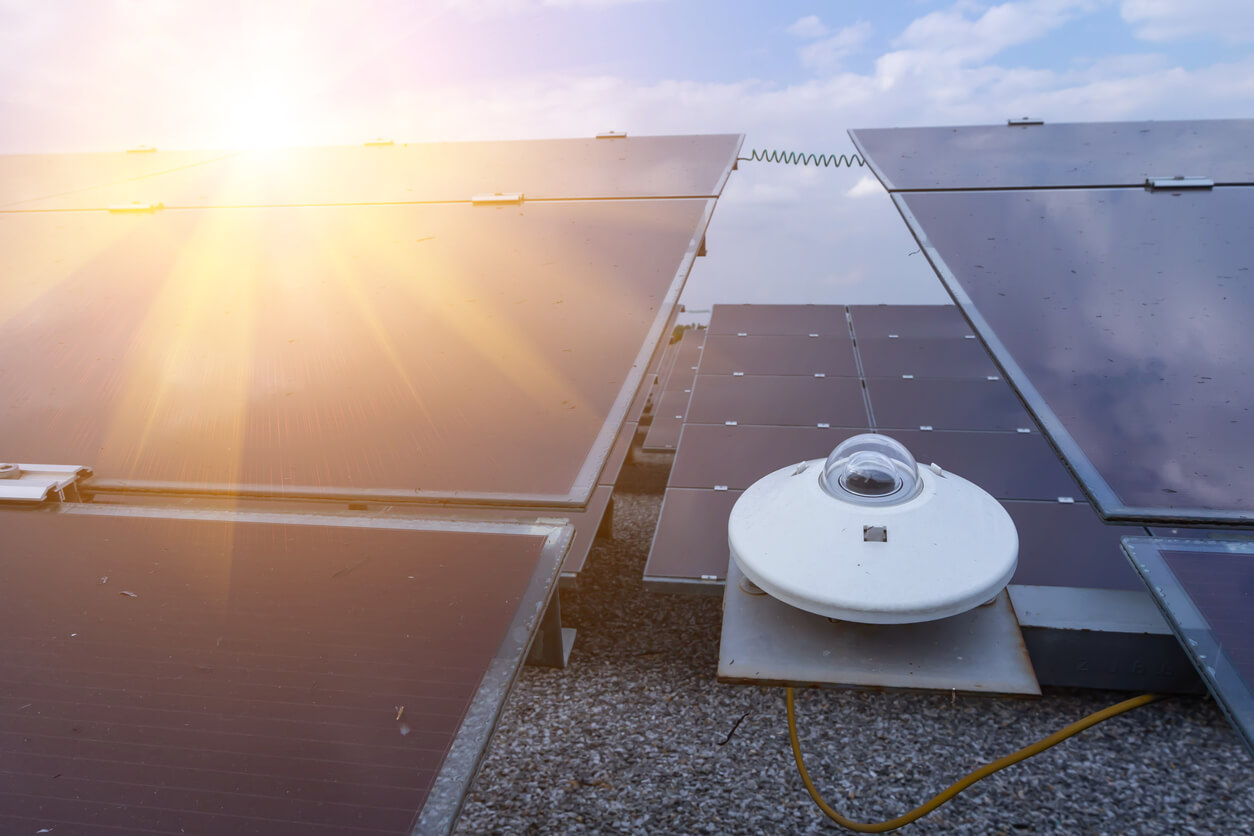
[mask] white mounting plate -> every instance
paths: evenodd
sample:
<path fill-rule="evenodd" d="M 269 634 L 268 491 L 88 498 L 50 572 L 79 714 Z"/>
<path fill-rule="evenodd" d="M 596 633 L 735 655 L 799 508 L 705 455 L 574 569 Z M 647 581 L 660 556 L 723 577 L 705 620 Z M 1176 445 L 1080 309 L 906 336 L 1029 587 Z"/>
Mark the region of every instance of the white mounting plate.
<path fill-rule="evenodd" d="M 731 560 L 724 595 L 723 623 L 719 654 L 718 680 L 728 683 L 956 691 L 990 695 L 1039 696 L 1040 688 L 1007 594 L 1004 589 L 992 603 L 949 618 L 924 623 L 880 625 L 840 622 L 789 606 L 769 596 L 748 594 L 739 587 L 743 574 Z"/>
<path fill-rule="evenodd" d="M 0 501 L 39 502 L 46 501 L 51 493 L 56 493 L 59 499 L 65 500 L 64 491 L 79 480 L 92 474 L 90 468 L 69 465 L 17 464 L 21 471 L 20 477 L 0 480 Z"/>

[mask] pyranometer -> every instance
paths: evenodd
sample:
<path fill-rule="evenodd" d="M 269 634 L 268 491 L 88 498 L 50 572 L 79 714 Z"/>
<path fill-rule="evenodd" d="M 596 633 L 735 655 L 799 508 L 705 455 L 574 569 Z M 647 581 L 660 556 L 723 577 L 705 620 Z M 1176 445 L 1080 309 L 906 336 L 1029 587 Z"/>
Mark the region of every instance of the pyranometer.
<path fill-rule="evenodd" d="M 745 491 L 733 508 L 729 520 L 730 554 L 746 577 L 770 595 L 792 606 L 842 620 L 883 624 L 928 621 L 962 613 L 992 599 L 1005 587 L 1017 567 L 1018 535 L 1010 516 L 994 498 L 972 483 L 937 466 L 919 468 L 910 452 L 896 440 L 880 434 L 861 434 L 845 440 L 827 457 L 788 466 L 765 476 Z"/>

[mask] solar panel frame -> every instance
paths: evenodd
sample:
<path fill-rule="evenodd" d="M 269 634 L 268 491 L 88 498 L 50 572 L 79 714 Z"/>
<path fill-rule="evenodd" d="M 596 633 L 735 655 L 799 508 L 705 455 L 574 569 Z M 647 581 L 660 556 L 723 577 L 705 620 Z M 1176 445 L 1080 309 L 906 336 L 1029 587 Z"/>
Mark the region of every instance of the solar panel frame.
<path fill-rule="evenodd" d="M 1254 505 L 1248 510 L 1177 506 L 1152 506 L 1125 502 L 1078 442 L 982 312 L 935 244 L 908 202 L 918 193 L 895 193 L 892 199 L 946 289 L 975 328 L 986 348 L 1011 382 L 1038 423 L 1065 460 L 1104 519 L 1109 521 L 1169 523 L 1173 521 L 1189 522 L 1254 523 Z M 996 196 L 999 192 L 976 191 L 953 193 L 966 196 L 986 194 Z"/>
<path fill-rule="evenodd" d="M 1128 559 L 1144 581 L 1180 643 L 1250 753 L 1254 757 L 1254 651 L 1249 634 L 1245 636 L 1246 646 L 1239 648 L 1242 657 L 1235 660 L 1207 616 L 1206 594 L 1199 603 L 1197 585 L 1182 581 L 1172 567 L 1172 554 L 1196 556 L 1214 569 L 1216 559 L 1240 556 L 1246 589 L 1254 588 L 1254 541 L 1233 542 L 1149 537 L 1126 537 L 1122 543 Z M 1229 578 L 1222 585 L 1221 592 L 1237 592 Z M 1242 614 L 1248 622 L 1248 605 Z M 1211 609 L 1212 619 L 1218 615 Z"/>

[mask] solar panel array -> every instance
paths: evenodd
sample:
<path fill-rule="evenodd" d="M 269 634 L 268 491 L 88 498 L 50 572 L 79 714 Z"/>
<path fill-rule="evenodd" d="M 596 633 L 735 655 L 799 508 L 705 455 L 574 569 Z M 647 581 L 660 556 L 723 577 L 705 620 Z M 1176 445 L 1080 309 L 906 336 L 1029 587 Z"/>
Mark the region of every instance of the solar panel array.
<path fill-rule="evenodd" d="M 21 509 L 0 503 L 5 537 L 0 650 L 0 760 L 11 779 L 0 792 L 0 829 L 26 832 L 435 833 L 450 831 L 514 677 L 533 643 L 564 659 L 555 588 L 574 581 L 611 504 L 612 485 L 626 458 L 716 198 L 734 163 L 740 137 L 718 136 L 349 148 L 247 153 L 154 152 L 0 158 L 0 353 L 23 359 L 0 368 L 7 407 L 0 414 L 9 459 L 85 466 L 94 471 L 77 502 Z"/>
<path fill-rule="evenodd" d="M 842 440 L 859 432 L 879 431 L 901 440 L 922 464 L 934 462 L 981 485 L 1003 503 L 1021 531 L 1021 553 L 1015 584 L 1138 590 L 1139 582 L 1118 551 L 1120 535 L 1146 533 L 1141 526 L 1104 526 L 955 306 L 748 306 L 715 306 L 644 578 L 657 589 L 720 590 L 728 565 L 726 534 L 728 513 L 742 491 L 768 472 L 800 461 L 824 457 Z"/>
<path fill-rule="evenodd" d="M 1195 539 L 1130 540 L 1129 555 L 1215 695 L 1250 742 L 1253 663 L 1243 637 L 1251 633 L 1248 595 L 1252 574 L 1247 552 L 1254 536 L 1254 470 L 1249 467 L 1254 389 L 1247 359 L 1254 350 L 1248 325 L 1254 311 L 1249 273 L 1254 267 L 1254 119 L 1222 121 L 854 131 L 850 134 L 886 187 L 940 277 L 1107 520 L 1158 522 L 1152 534 Z M 1221 531 L 1167 527 L 1218 523 L 1233 525 Z"/>
<path fill-rule="evenodd" d="M 677 444 L 680 431 L 687 411 L 697 367 L 704 350 L 706 335 L 704 330 L 689 328 L 684 330 L 668 363 L 663 368 L 655 395 L 650 424 L 642 443 L 642 449 L 656 452 L 673 450 Z"/>

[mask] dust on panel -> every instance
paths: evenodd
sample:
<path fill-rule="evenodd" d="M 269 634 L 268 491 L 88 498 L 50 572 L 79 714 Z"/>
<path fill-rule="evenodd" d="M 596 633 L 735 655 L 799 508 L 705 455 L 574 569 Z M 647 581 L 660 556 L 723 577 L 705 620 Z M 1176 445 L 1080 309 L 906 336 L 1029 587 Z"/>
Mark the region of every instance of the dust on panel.
<path fill-rule="evenodd" d="M 212 164 L 189 165 L 200 158 L 192 152 L 157 152 L 142 154 L 47 155 L 23 158 L 0 158 L 0 169 L 20 177 L 20 186 L 0 190 L 6 209 L 67 209 L 102 208 L 136 201 L 178 207 L 305 205 L 467 201 L 480 194 L 519 193 L 526 199 L 680 197 L 716 197 L 720 192 L 742 141 L 739 135 L 678 136 L 410 144 L 254 150 L 227 156 L 218 151 Z"/>
<path fill-rule="evenodd" d="M 87 464 L 105 484 L 292 494 L 485 497 L 582 503 L 589 495 L 708 222 L 711 200 L 541 203 L 524 207 L 378 206 L 160 212 L 142 216 L 88 213 L 0 215 L 0 355 L 24 360 L 0 367 L 0 383 L 12 408 L 0 412 L 0 426 L 12 461 Z"/>
<path fill-rule="evenodd" d="M 1246 466 L 1253 425 L 1254 375 L 1246 358 L 1253 353 L 1248 324 L 1254 305 L 1254 284 L 1245 278 L 1254 267 L 1254 188 L 1218 188 L 1180 193 L 1119 190 L 917 193 L 897 197 L 913 226 L 927 237 L 936 266 L 1028 403 L 1098 503 L 1104 517 L 1116 519 L 1254 520 L 1254 470 Z"/>
<path fill-rule="evenodd" d="M 1254 604 L 1254 542 L 1226 542 L 1161 538 L 1129 538 L 1124 541 L 1128 556 L 1159 604 L 1183 646 L 1250 751 L 1254 756 L 1254 640 L 1249 629 L 1249 614 Z"/>
<path fill-rule="evenodd" d="M 535 627 L 535 613 L 550 594 L 564 546 L 538 527 L 497 525 L 493 532 L 379 525 L 265 515 L 266 520 L 194 519 L 93 512 L 2 511 L 6 540 L 0 628 L 0 736 L 8 776 L 1 794 L 6 817 L 25 821 L 28 833 L 49 824 L 108 826 L 127 832 L 230 834 L 406 834 L 430 797 L 454 816 L 492 727 L 479 724 L 496 715 Z"/>
<path fill-rule="evenodd" d="M 1086 187 L 1144 185 L 1146 178 L 1197 174 L 1221 183 L 1254 183 L 1254 120 L 1220 120 L 1098 123 L 1065 123 L 1024 126 L 994 125 L 990 126 L 859 129 L 849 133 L 888 189 L 901 190 Z"/>

